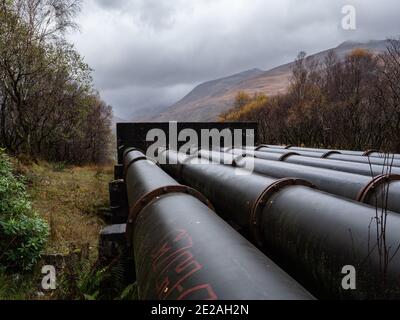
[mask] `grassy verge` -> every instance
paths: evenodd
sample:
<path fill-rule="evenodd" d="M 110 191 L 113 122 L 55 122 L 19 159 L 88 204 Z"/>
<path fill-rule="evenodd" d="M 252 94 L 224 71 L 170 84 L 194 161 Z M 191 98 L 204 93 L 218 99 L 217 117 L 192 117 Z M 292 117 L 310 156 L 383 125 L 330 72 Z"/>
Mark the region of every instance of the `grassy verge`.
<path fill-rule="evenodd" d="M 33 207 L 41 216 L 47 220 L 50 226 L 50 236 L 46 253 L 53 254 L 67 254 L 72 250 L 80 249 L 88 246 L 90 251 L 96 252 L 99 232 L 103 224 L 100 213 L 103 209 L 108 207 L 108 184 L 112 179 L 112 168 L 95 166 L 81 167 L 65 167 L 61 165 L 54 165 L 46 163 L 30 166 L 25 174 L 30 184 L 28 190 L 32 200 Z"/>
<path fill-rule="evenodd" d="M 43 260 L 47 257 L 57 255 L 62 258 L 65 264 L 62 275 L 56 279 L 60 287 L 52 293 L 45 293 L 40 290 L 41 265 L 46 264 L 45 260 L 39 264 L 34 272 L 30 274 L 6 274 L 0 270 L 0 299 L 81 299 L 84 295 L 80 290 L 79 286 L 84 287 L 97 279 L 89 279 L 94 264 L 97 259 L 98 241 L 99 232 L 104 224 L 101 213 L 108 205 L 108 184 L 112 179 L 112 168 L 95 166 L 75 167 L 66 166 L 62 164 L 52 164 L 44 162 L 33 164 L 14 160 L 14 166 L 16 173 L 25 175 L 27 183 L 27 189 L 34 210 L 47 221 L 50 227 L 50 233 Z"/>

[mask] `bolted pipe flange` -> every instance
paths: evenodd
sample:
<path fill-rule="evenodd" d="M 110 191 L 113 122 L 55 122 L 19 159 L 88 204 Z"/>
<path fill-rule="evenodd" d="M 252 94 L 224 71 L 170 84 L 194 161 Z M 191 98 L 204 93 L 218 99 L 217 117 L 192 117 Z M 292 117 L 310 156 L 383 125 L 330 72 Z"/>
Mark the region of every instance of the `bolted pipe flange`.
<path fill-rule="evenodd" d="M 278 161 L 284 162 L 286 159 L 292 156 L 300 156 L 300 154 L 295 152 L 291 152 L 284 154 L 280 157 Z"/>
<path fill-rule="evenodd" d="M 303 186 L 312 188 L 316 188 L 313 184 L 305 180 L 292 178 L 285 178 L 279 180 L 268 186 L 254 203 L 251 211 L 250 220 L 250 227 L 252 235 L 258 246 L 262 247 L 263 245 L 260 227 L 260 218 L 262 211 L 265 207 L 270 199 L 275 193 L 280 191 L 285 188 L 291 186 Z"/>
<path fill-rule="evenodd" d="M 384 174 L 377 176 L 370 181 L 360 192 L 357 197 L 356 200 L 362 203 L 368 203 L 369 200 L 371 196 L 376 189 L 378 187 L 386 183 L 389 183 L 393 181 L 400 181 L 400 175 L 394 174 Z"/>
<path fill-rule="evenodd" d="M 365 156 L 369 157 L 371 154 L 376 153 L 381 153 L 381 151 L 376 149 L 370 149 L 372 150 L 368 150 L 362 155 Z"/>
<path fill-rule="evenodd" d="M 336 154 L 337 154 L 341 155 L 342 153 L 338 151 L 329 151 L 325 153 L 321 156 L 322 159 L 326 159 L 330 157 L 329 156 Z"/>
<path fill-rule="evenodd" d="M 265 148 L 269 149 L 270 148 L 266 145 L 261 145 L 257 146 L 254 150 L 254 151 L 258 151 L 263 148 Z"/>
<path fill-rule="evenodd" d="M 126 229 L 126 235 L 129 245 L 131 245 L 131 241 L 138 216 L 143 209 L 151 203 L 159 198 L 164 195 L 175 193 L 183 193 L 188 194 L 196 198 L 203 203 L 208 206 L 211 210 L 215 212 L 215 210 L 213 206 L 209 200 L 199 192 L 196 190 L 187 186 L 181 185 L 172 185 L 159 188 L 145 195 L 137 201 L 134 205 L 130 210 Z"/>

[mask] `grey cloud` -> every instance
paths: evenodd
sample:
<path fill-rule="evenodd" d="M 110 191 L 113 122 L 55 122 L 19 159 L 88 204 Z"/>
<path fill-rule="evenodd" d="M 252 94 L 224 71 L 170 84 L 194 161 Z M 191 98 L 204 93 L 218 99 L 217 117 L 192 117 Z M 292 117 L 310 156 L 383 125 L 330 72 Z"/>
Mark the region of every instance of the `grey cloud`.
<path fill-rule="evenodd" d="M 109 9 L 123 13 L 129 13 L 137 24 L 151 27 L 155 29 L 163 29 L 172 27 L 174 23 L 174 18 L 177 11 L 182 9 L 184 0 L 176 0 L 172 1 L 168 0 L 132 0 L 128 1 L 124 0 L 94 0 L 100 8 Z M 190 8 L 186 5 L 186 9 Z"/>
<path fill-rule="evenodd" d="M 251 0 L 119 0 L 85 0 L 83 11 L 78 21 L 81 25 L 82 32 L 72 36 L 72 40 L 94 70 L 95 83 L 105 99 L 114 106 L 117 116 L 128 117 L 135 114 L 137 109 L 167 106 L 178 100 L 198 83 L 256 67 L 267 69 L 292 60 L 301 49 L 310 53 L 333 47 L 346 40 L 358 40 L 381 39 L 391 36 L 396 36 L 400 29 L 400 21 L 397 16 L 400 8 L 399 0 L 383 0 L 379 2 L 371 0 L 337 0 L 333 1 L 319 0 Z M 341 29 L 340 24 L 342 18 L 341 9 L 344 4 L 353 4 L 357 9 L 358 30 L 349 32 Z"/>

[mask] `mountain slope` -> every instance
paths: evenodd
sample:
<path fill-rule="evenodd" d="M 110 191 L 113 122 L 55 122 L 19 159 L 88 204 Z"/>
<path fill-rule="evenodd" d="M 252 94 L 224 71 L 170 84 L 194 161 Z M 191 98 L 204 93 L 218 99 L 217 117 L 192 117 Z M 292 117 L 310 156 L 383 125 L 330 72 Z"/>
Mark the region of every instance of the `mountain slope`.
<path fill-rule="evenodd" d="M 158 115 L 150 118 L 148 120 L 161 121 L 213 121 L 217 119 L 220 114 L 228 110 L 232 107 L 235 96 L 240 91 L 245 91 L 250 94 L 259 93 L 263 93 L 270 96 L 285 92 L 289 84 L 290 74 L 293 63 L 292 62 L 267 71 L 262 71 L 258 69 L 253 69 L 231 76 L 207 82 L 198 86 L 191 92 L 181 100 Z M 354 49 L 361 48 L 369 50 L 375 53 L 380 53 L 385 51 L 387 46 L 387 41 L 371 41 L 366 43 L 352 42 L 345 42 L 333 49 L 339 58 L 343 58 Z M 323 62 L 331 49 L 312 55 L 317 60 Z"/>
<path fill-rule="evenodd" d="M 225 100 L 220 98 L 234 87 L 238 85 L 246 79 L 263 74 L 263 71 L 258 69 L 253 69 L 227 77 L 203 83 L 195 88 L 186 96 L 181 100 L 161 114 L 155 117 L 154 120 L 164 120 L 169 121 L 175 119 L 181 121 L 210 121 L 215 119 L 215 110 L 217 110 L 223 105 L 228 108 L 231 101 L 229 98 Z"/>

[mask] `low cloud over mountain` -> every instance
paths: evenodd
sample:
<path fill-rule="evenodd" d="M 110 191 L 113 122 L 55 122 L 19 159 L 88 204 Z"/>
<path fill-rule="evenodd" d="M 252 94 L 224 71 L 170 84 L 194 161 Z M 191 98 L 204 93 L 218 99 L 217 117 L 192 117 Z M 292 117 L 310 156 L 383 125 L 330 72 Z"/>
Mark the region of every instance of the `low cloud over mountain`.
<path fill-rule="evenodd" d="M 266 70 L 291 61 L 299 51 L 316 52 L 329 48 L 349 39 L 362 41 L 397 36 L 400 29 L 398 15 L 400 4 L 399 0 L 341 0 L 337 1 L 315 0 L 302 1 L 294 0 L 254 1 L 240 0 L 112 0 L 85 0 L 83 10 L 79 20 L 81 32 L 69 36 L 94 70 L 95 84 L 105 100 L 113 106 L 117 116 L 127 119 L 137 119 L 148 113 L 157 113 L 176 102 L 200 83 L 257 67 Z M 349 4 L 355 5 L 357 13 L 357 31 L 346 31 L 341 28 L 342 6 Z"/>

